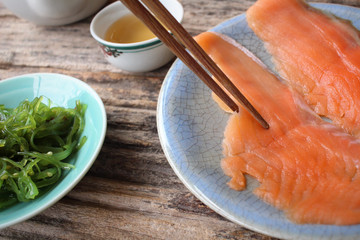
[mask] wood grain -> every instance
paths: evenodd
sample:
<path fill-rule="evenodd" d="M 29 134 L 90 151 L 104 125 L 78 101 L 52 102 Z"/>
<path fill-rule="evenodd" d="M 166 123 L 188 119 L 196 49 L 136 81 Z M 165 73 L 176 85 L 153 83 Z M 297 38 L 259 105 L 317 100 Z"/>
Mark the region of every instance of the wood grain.
<path fill-rule="evenodd" d="M 41 72 L 53 72 L 71 75 L 84 81 L 97 91 L 105 104 L 108 120 L 108 129 L 104 145 L 97 160 L 83 180 L 65 197 L 53 206 L 29 220 L 9 227 L 0 231 L 0 239 L 222 239 L 273 239 L 273 238 L 248 230 L 221 217 L 203 204 L 191 194 L 179 180 L 167 162 L 161 148 L 157 133 L 156 122 L 156 109 L 159 90 L 171 63 L 155 71 L 144 74 L 130 74 L 110 66 L 103 57 L 95 41 L 90 37 L 89 26 L 92 17 L 70 25 L 57 27 L 47 27 L 37 26 L 25 20 L 18 18 L 0 4 L 0 79 L 28 73 Z M 183 25 L 193 36 L 243 12 L 255 2 L 254 0 L 181 0 L 185 10 Z M 318 2 L 341 3 L 360 7 L 360 2 L 356 0 L 315 1 Z"/>

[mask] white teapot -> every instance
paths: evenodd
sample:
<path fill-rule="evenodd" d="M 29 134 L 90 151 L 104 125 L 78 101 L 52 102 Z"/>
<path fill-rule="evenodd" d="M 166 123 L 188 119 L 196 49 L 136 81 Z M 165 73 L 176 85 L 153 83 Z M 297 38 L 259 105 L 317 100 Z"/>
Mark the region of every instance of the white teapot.
<path fill-rule="evenodd" d="M 107 0 L 0 0 L 4 5 L 7 8 L 20 18 L 23 18 L 32 22 L 39 25 L 63 25 L 75 22 L 87 17 L 94 13 L 99 9 L 105 4 Z"/>

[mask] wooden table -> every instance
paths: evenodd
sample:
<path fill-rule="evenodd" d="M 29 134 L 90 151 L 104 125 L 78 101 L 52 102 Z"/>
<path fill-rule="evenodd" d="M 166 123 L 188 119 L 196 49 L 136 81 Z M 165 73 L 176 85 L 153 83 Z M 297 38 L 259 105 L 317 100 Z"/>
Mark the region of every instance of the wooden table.
<path fill-rule="evenodd" d="M 36 216 L 26 221 L 9 227 L 0 231 L 0 238 L 5 239 L 179 239 L 272 239 L 270 237 L 248 230 L 223 218 L 203 204 L 191 194 L 174 173 L 163 154 L 157 134 L 156 121 L 156 110 L 158 94 L 165 75 L 170 67 L 171 63 L 155 71 L 142 74 L 129 74 L 115 68 L 107 63 L 89 32 L 89 25 L 92 17 L 70 25 L 57 27 L 42 27 L 18 18 L 0 4 L 0 80 L 22 74 L 38 72 L 50 72 L 66 74 L 81 79 L 95 89 L 105 104 L 108 120 L 108 128 L 105 141 L 101 152 L 91 169 L 79 184 L 66 196 L 53 206 Z M 193 36 L 232 17 L 244 13 L 256 0 L 181 0 L 185 11 L 183 25 Z M 324 2 L 341 3 L 360 7 L 359 0 L 319 0 L 313 2 Z"/>

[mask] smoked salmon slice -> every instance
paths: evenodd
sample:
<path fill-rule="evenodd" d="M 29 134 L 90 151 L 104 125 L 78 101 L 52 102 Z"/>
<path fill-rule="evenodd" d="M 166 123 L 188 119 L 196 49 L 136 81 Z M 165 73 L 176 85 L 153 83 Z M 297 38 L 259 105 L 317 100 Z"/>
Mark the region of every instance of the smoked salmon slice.
<path fill-rule="evenodd" d="M 326 14 L 310 6 L 301 0 L 259 0 L 247 10 L 246 16 L 248 24 L 258 37 L 265 42 L 265 47 L 272 56 L 276 68 L 282 77 L 289 82 L 292 87 L 302 94 L 309 105 L 320 115 L 328 118 L 351 134 L 360 136 L 360 35 L 358 30 L 349 22 L 327 13 Z"/>
<path fill-rule="evenodd" d="M 275 76 L 252 54 L 230 38 L 216 33 L 207 32 L 201 34 L 195 38 L 198 43 L 210 56 L 222 70 L 253 105 L 270 125 L 270 129 L 266 130 L 245 110 L 231 114 L 224 134 L 223 147 L 225 156 L 221 162 L 224 173 L 230 177 L 229 186 L 236 190 L 243 190 L 246 186 L 245 174 L 250 175 L 258 180 L 260 184 L 254 191 L 257 196 L 277 208 L 283 210 L 287 217 L 297 223 L 335 224 L 344 225 L 360 223 L 360 139 L 349 134 L 337 126 L 323 120 L 308 106 L 303 98 Z"/>

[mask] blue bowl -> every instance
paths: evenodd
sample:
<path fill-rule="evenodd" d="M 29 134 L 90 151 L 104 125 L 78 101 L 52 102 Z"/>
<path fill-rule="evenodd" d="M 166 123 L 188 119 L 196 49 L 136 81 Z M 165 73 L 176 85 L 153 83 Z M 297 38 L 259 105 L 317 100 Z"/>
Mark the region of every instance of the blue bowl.
<path fill-rule="evenodd" d="M 44 96 L 50 99 L 54 105 L 69 108 L 74 108 L 76 100 L 87 105 L 87 109 L 85 115 L 85 127 L 82 134 L 88 138 L 85 144 L 76 154 L 72 155 L 68 162 L 75 165 L 75 168 L 64 172 L 60 180 L 54 185 L 44 194 L 35 199 L 28 202 L 18 203 L 7 208 L 0 210 L 0 229 L 28 219 L 44 210 L 62 198 L 79 182 L 89 169 L 98 155 L 103 143 L 105 137 L 107 120 L 104 105 L 97 93 L 89 86 L 80 80 L 66 75 L 47 73 L 36 73 L 34 74 L 23 75 L 0 81 L 0 103 L 12 108 L 18 106 L 20 102 L 26 99 L 32 101 L 35 97 Z"/>

